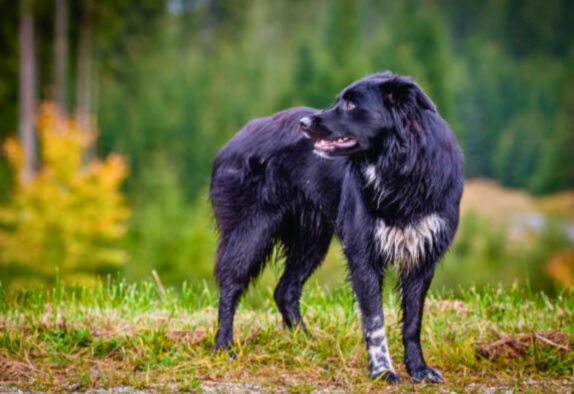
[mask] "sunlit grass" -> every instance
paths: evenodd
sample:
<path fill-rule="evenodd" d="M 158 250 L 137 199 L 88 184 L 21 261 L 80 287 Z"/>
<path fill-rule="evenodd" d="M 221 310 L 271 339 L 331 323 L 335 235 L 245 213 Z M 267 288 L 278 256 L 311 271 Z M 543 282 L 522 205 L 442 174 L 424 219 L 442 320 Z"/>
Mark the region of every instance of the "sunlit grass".
<path fill-rule="evenodd" d="M 242 302 L 237 314 L 235 352 L 237 357 L 234 361 L 225 353 L 212 353 L 215 330 L 217 295 L 208 285 L 191 286 L 183 285 L 177 292 L 172 288 L 163 289 L 153 282 L 131 284 L 109 280 L 92 289 L 57 287 L 51 291 L 2 294 L 0 300 L 0 381 L 24 388 L 47 390 L 81 389 L 122 386 L 164 388 L 185 391 L 199 390 L 204 381 L 251 384 L 294 392 L 309 392 L 321 387 L 357 392 L 374 392 L 383 389 L 383 384 L 367 379 L 367 364 L 358 316 L 351 291 L 347 288 L 327 292 L 313 284 L 306 289 L 302 305 L 310 334 L 284 329 L 272 301 L 271 289 L 259 286 L 252 289 L 251 299 L 258 302 Z M 572 384 L 574 313 L 574 298 L 570 293 L 553 298 L 515 288 L 510 291 L 491 290 L 483 292 L 465 291 L 459 299 L 437 299 L 432 295 L 428 304 L 423 333 L 427 362 L 443 371 L 449 388 L 458 391 L 475 384 L 520 386 L 523 382 L 535 380 L 547 384 Z M 476 345 L 498 339 L 501 335 L 560 330 L 567 334 L 569 343 L 555 346 L 533 343 L 524 356 L 517 358 L 500 357 L 490 361 L 476 355 Z M 394 389 L 400 391 L 412 389 L 401 363 L 402 354 L 396 294 L 389 292 L 385 294 L 385 310 L 391 351 L 404 383 Z M 417 386 L 424 391 L 433 387 Z"/>

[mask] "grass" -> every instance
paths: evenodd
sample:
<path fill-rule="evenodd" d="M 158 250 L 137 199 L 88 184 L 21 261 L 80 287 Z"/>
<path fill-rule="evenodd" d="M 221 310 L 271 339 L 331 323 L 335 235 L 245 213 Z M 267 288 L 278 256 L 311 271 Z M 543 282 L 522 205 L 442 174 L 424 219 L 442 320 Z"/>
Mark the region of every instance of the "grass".
<path fill-rule="evenodd" d="M 377 392 L 387 387 L 382 383 L 367 379 L 367 365 L 360 325 L 352 295 L 348 289 L 326 292 L 314 285 L 306 290 L 302 306 L 311 336 L 283 329 L 272 301 L 271 289 L 254 287 L 248 300 L 259 300 L 240 304 L 236 321 L 236 360 L 231 360 L 226 353 L 212 353 L 216 314 L 217 294 L 207 286 L 184 286 L 178 291 L 158 287 L 152 281 L 135 284 L 109 281 L 91 289 L 77 289 L 58 286 L 50 291 L 35 291 L 10 294 L 0 291 L 0 389 L 16 386 L 22 389 L 56 391 L 125 386 L 170 391 L 203 391 L 209 383 L 224 393 L 228 384 L 255 385 L 271 391 L 310 392 L 321 388 L 349 392 Z M 484 387 L 514 388 L 519 391 L 573 388 L 574 338 L 574 295 L 565 293 L 555 299 L 516 288 L 510 290 L 466 291 L 457 299 L 431 296 L 427 306 L 423 334 L 427 362 L 443 371 L 447 382 L 440 387 L 445 391 L 483 391 Z M 397 392 L 412 391 L 415 387 L 409 383 L 401 361 L 402 354 L 396 297 L 390 292 L 385 294 L 386 316 L 391 352 L 404 383 L 392 389 Z M 516 352 L 516 339 L 522 333 L 538 333 L 543 340 L 533 339 Z M 503 346 L 486 358 L 478 355 L 477 348 L 496 341 Z M 417 385 L 416 391 L 433 392 L 438 386 Z M 252 386 L 240 386 L 246 392 Z"/>

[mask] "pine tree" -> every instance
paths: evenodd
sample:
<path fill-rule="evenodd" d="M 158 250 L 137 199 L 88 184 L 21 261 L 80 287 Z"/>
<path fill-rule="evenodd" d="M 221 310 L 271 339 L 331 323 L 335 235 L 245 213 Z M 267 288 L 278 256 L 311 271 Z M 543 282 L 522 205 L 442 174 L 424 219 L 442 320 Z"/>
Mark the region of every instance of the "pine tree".
<path fill-rule="evenodd" d="M 569 74 L 564 84 L 563 96 L 563 100 L 560 112 L 557 118 L 556 125 L 554 132 L 548 139 L 546 143 L 543 156 L 535 176 L 532 181 L 532 189 L 539 193 L 552 192 L 567 188 L 574 188 L 574 161 L 572 152 L 574 148 L 574 88 L 574 71 L 572 71 L 574 64 L 572 60 Z"/>

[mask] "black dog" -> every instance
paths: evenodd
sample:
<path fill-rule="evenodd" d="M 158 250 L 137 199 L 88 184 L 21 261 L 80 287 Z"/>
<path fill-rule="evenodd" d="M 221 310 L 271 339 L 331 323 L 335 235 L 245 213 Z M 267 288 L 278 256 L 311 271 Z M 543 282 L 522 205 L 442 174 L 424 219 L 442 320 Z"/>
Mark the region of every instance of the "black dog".
<path fill-rule="evenodd" d="M 227 348 L 232 344 L 233 319 L 238 301 L 251 280 L 259 274 L 275 243 L 281 243 L 286 257 L 285 271 L 275 291 L 275 299 L 287 327 L 303 326 L 299 305 L 303 285 L 324 258 L 334 231 L 341 238 L 348 261 L 351 281 L 361 313 L 371 373 L 371 377 L 396 382 L 399 378 L 393 368 L 387 345 L 381 299 L 383 275 L 388 265 L 395 265 L 399 273 L 403 315 L 403 337 L 406 367 L 413 380 L 439 382 L 443 379 L 438 371 L 427 366 L 423 357 L 420 341 L 423 306 L 437 263 L 453 239 L 459 221 L 459 204 L 463 187 L 462 155 L 454 135 L 431 101 L 411 79 L 388 73 L 370 75 L 344 89 L 331 107 L 321 111 L 303 107 L 286 110 L 271 117 L 251 121 L 219 152 L 214 164 L 211 187 L 211 198 L 221 236 L 217 255 L 216 276 L 220 287 L 219 324 L 215 348 Z"/>

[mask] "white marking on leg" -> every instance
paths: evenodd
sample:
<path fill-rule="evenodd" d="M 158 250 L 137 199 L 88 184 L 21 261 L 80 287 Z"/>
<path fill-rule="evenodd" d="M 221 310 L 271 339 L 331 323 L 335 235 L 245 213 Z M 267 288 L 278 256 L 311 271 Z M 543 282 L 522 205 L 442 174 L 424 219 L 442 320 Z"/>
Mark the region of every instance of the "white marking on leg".
<path fill-rule="evenodd" d="M 402 269 L 408 270 L 414 268 L 420 261 L 424 255 L 426 246 L 432 248 L 438 234 L 445 229 L 446 223 L 441 217 L 436 214 L 431 214 L 422 218 L 415 225 L 408 225 L 402 228 L 395 226 L 387 226 L 382 219 L 378 220 L 375 230 L 375 239 L 379 247 L 380 252 L 386 255 L 388 259 L 397 264 Z"/>
<path fill-rule="evenodd" d="M 369 338 L 376 338 L 386 336 L 384 327 L 382 327 L 380 328 L 368 333 L 367 334 Z"/>
<path fill-rule="evenodd" d="M 387 371 L 395 372 L 393 367 L 392 362 L 388 348 L 387 339 L 384 326 L 379 327 L 379 328 L 366 332 L 367 349 L 371 374 L 373 376 L 379 375 L 384 372 Z"/>

